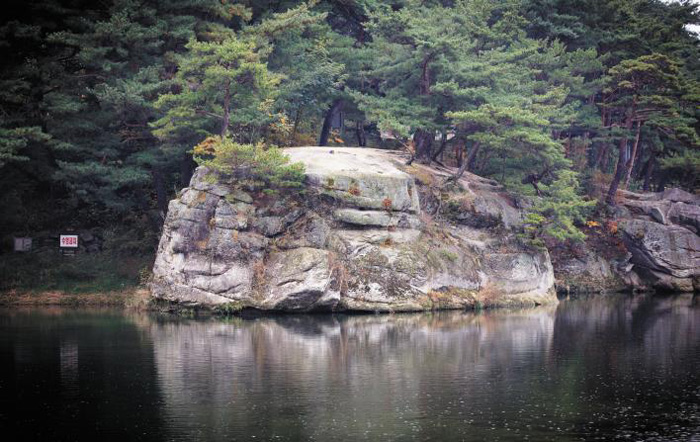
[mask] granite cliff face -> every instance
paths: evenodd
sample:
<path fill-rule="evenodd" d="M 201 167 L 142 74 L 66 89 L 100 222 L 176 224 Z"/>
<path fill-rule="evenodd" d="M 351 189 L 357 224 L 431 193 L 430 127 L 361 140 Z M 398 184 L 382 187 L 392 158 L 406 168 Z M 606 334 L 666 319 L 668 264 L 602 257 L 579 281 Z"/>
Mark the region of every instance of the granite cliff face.
<path fill-rule="evenodd" d="M 422 166 L 407 166 L 397 153 L 372 149 L 309 147 L 286 149 L 292 161 L 306 164 L 307 185 L 303 192 L 281 193 L 271 196 L 238 188 L 235 183 L 226 183 L 200 167 L 185 190 L 171 201 L 154 268 L 153 296 L 189 305 L 223 305 L 295 312 L 316 311 L 408 311 L 485 306 L 528 305 L 555 303 L 553 270 L 547 253 L 523 249 L 514 239 L 510 228 L 522 222 L 521 213 L 496 183 L 468 174 L 449 195 L 434 195 L 425 182 L 446 177 L 449 172 Z M 439 204 L 449 204 L 450 219 L 437 223 L 428 214 Z"/>
<path fill-rule="evenodd" d="M 640 194 L 626 191 L 620 192 L 620 200 L 613 221 L 618 231 L 618 244 L 595 244 L 595 239 L 581 245 L 579 255 L 567 254 L 560 259 L 560 255 L 554 252 L 558 289 L 565 291 L 592 292 L 630 290 L 650 290 L 680 292 L 700 291 L 700 201 L 700 197 L 678 189 L 669 189 L 663 192 Z"/>
<path fill-rule="evenodd" d="M 679 189 L 669 189 L 663 193 L 635 194 L 628 191 L 625 195 L 624 206 L 626 210 L 620 223 L 623 235 L 624 244 L 629 252 L 629 261 L 632 266 L 630 270 L 635 272 L 640 280 L 637 284 L 642 288 L 651 288 L 668 291 L 689 291 L 700 290 L 700 213 L 700 197 L 690 194 Z"/>

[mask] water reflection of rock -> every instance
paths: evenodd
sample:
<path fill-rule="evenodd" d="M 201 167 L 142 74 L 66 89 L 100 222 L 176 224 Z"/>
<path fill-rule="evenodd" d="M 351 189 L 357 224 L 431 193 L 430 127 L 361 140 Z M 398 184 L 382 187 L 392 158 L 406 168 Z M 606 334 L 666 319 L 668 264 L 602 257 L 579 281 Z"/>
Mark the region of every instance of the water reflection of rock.
<path fill-rule="evenodd" d="M 354 439 L 379 440 L 391 435 L 408 440 L 494 440 L 517 440 L 525 434 L 536 440 L 582 440 L 594 435 L 648 439 L 656 434 L 674 440 L 700 428 L 699 374 L 691 368 L 700 362 L 700 310 L 691 295 L 666 298 L 646 296 L 601 297 L 563 302 L 557 307 L 515 311 L 491 311 L 480 314 L 459 312 L 407 315 L 323 316 L 285 316 L 253 320 L 153 322 L 144 324 L 153 342 L 159 385 L 164 398 L 164 416 L 173 435 L 205 439 L 262 438 L 333 440 Z"/>
<path fill-rule="evenodd" d="M 553 338 L 554 307 L 517 312 L 445 313 L 413 315 L 323 316 L 296 316 L 262 319 L 251 321 L 153 323 L 151 327 L 158 373 L 169 419 L 188 433 L 220 437 L 245 434 L 249 431 L 267 438 L 274 436 L 332 438 L 347 434 L 375 435 L 405 433 L 405 425 L 412 425 L 415 432 L 422 433 L 420 415 L 429 415 L 434 407 L 445 409 L 466 402 L 508 403 L 508 388 L 498 388 L 517 381 L 522 375 L 522 361 L 545 356 Z M 434 426 L 435 421 L 426 421 L 425 425 Z M 491 382 L 494 388 L 483 389 Z"/>

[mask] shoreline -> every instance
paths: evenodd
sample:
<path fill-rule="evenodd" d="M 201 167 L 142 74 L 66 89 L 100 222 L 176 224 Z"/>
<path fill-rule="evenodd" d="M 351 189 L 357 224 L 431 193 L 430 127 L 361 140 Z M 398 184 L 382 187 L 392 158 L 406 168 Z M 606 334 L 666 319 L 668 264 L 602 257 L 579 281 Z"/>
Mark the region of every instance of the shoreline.
<path fill-rule="evenodd" d="M 55 290 L 23 291 L 13 290 L 0 293 L 0 307 L 55 306 L 62 306 L 69 307 L 73 306 L 114 307 L 121 307 L 127 309 L 148 309 L 151 299 L 150 292 L 145 288 L 136 286 L 119 290 L 78 293 Z"/>
<path fill-rule="evenodd" d="M 57 290 L 31 291 L 21 291 L 13 290 L 0 293 L 0 308 L 31 307 L 97 307 L 118 308 L 131 311 L 148 311 L 187 316 L 195 315 L 216 316 L 238 316 L 295 315 L 301 313 L 262 310 L 253 308 L 232 308 L 224 306 L 220 308 L 186 306 L 181 304 L 166 302 L 159 304 L 159 300 L 151 296 L 149 289 L 139 286 L 119 290 L 81 293 L 74 293 Z M 519 310 L 528 307 L 524 306 L 492 306 L 472 309 L 464 308 L 438 308 L 416 311 L 394 311 L 380 312 L 347 310 L 343 311 L 317 312 L 305 312 L 300 314 L 331 314 L 340 313 L 353 315 L 358 314 L 384 314 L 413 313 L 459 310 L 472 311 L 495 310 Z M 675 293 L 661 292 L 650 292 L 636 293 L 624 292 L 613 292 L 581 293 L 559 296 L 559 300 L 573 298 L 595 296 L 626 295 L 677 296 L 690 294 L 696 296 L 694 292 L 679 292 Z"/>

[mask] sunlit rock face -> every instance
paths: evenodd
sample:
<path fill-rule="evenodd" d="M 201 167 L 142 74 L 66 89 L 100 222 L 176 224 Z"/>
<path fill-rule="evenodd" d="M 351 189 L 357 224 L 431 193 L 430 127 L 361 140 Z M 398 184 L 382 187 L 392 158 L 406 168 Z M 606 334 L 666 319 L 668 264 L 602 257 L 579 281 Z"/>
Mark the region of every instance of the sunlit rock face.
<path fill-rule="evenodd" d="M 408 311 L 485 306 L 513 306 L 555 303 L 552 267 L 547 253 L 522 249 L 511 230 L 522 222 L 522 213 L 497 183 L 469 174 L 447 195 L 435 197 L 425 181 L 446 179 L 448 172 L 417 165 L 408 167 L 398 153 L 372 149 L 309 147 L 286 149 L 291 161 L 305 164 L 306 185 L 303 190 L 269 195 L 244 189 L 201 168 L 194 175 L 189 187 L 171 201 L 154 268 L 152 291 L 156 297 L 191 305 L 233 304 L 237 307 L 287 311 Z M 450 218 L 437 223 L 430 216 L 447 197 Z"/>

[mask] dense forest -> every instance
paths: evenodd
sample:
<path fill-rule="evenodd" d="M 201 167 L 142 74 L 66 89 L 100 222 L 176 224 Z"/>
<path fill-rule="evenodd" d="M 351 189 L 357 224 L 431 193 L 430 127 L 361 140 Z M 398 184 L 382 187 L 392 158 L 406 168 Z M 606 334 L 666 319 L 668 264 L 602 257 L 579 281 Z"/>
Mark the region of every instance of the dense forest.
<path fill-rule="evenodd" d="M 5 235 L 30 235 L 60 229 L 99 229 L 105 239 L 102 247 L 114 253 L 153 255 L 169 200 L 190 181 L 197 154 L 216 141 L 264 150 L 290 146 L 323 145 L 361 146 L 407 150 L 413 161 L 454 167 L 458 174 L 470 172 L 502 182 L 511 192 L 534 197 L 528 227 L 560 241 L 582 240 L 581 226 L 593 210 L 611 210 L 619 189 L 658 191 L 674 185 L 696 193 L 700 183 L 699 107 L 700 99 L 700 39 L 687 26 L 700 23 L 699 7 L 691 1 L 627 0 L 254 0 L 61 0 L 9 1 L 0 31 L 0 135 L 1 229 Z"/>

